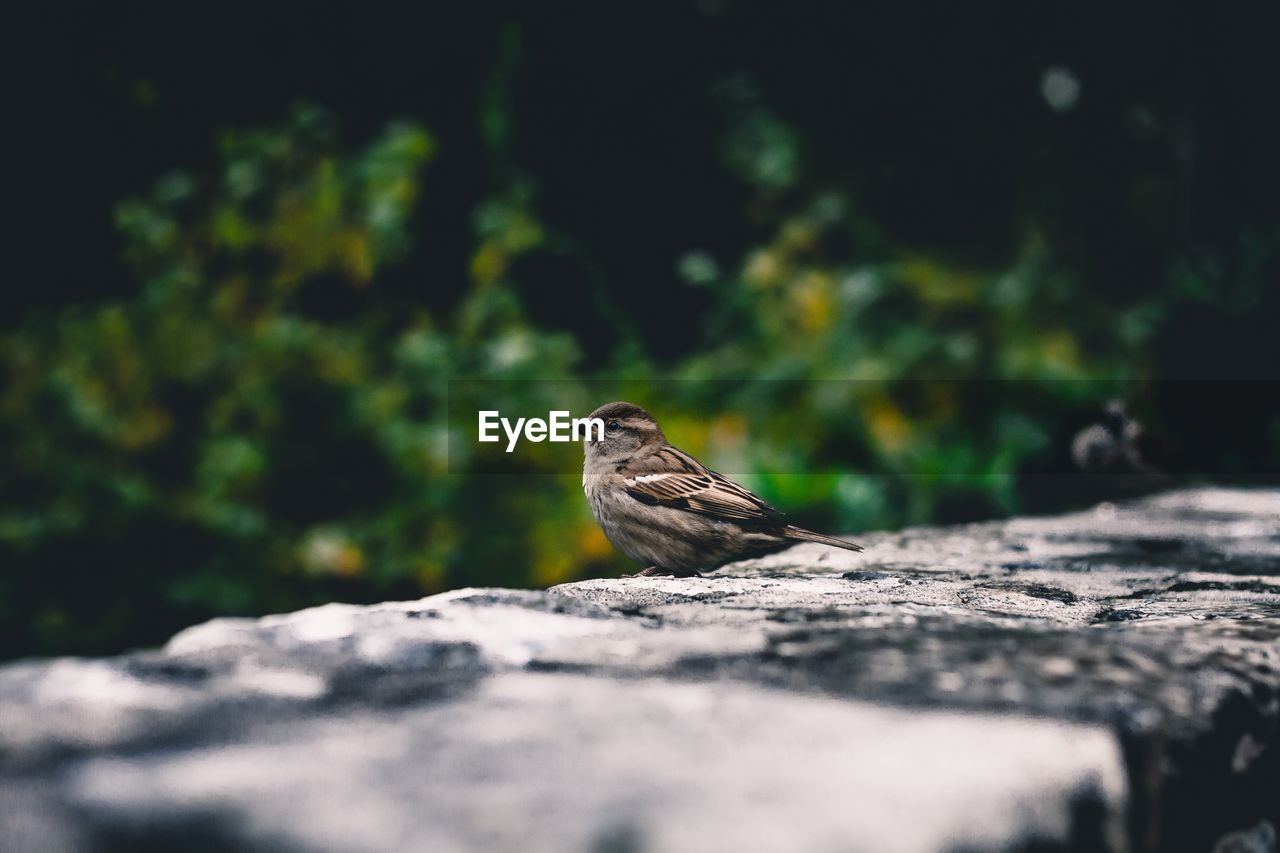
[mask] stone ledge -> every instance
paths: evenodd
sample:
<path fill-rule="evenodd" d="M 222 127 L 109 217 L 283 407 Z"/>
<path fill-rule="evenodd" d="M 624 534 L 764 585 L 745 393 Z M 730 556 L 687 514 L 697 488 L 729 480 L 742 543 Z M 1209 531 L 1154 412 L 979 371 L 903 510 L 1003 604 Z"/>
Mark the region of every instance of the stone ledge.
<path fill-rule="evenodd" d="M 1275 848 L 1280 770 L 1280 492 L 1201 489 L 1065 516 L 859 536 L 868 551 L 858 556 L 807 545 L 697 579 L 593 580 L 544 591 L 471 590 L 369 607 L 334 605 L 263 619 L 221 619 L 183 631 L 163 649 L 102 660 L 25 661 L 0 668 L 0 848 L 7 850 L 161 849 L 200 837 L 207 849 L 406 850 L 1209 850 L 1229 832 L 1241 850 Z"/>

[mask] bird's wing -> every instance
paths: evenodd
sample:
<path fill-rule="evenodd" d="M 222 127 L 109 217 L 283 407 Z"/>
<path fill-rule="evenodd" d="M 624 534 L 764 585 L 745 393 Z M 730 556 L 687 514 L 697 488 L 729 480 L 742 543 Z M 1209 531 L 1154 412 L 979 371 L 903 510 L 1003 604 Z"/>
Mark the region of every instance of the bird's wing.
<path fill-rule="evenodd" d="M 665 446 L 631 469 L 621 471 L 628 494 L 635 499 L 650 505 L 661 505 L 723 519 L 749 523 L 776 524 L 783 522 L 783 514 L 749 491 L 726 477 L 704 467 L 689 455 L 673 447 Z"/>

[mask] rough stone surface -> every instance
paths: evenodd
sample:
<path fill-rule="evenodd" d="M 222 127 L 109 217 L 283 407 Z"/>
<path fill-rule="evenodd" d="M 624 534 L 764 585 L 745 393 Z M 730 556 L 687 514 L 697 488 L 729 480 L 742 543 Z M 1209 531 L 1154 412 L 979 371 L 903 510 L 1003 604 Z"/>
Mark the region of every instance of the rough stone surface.
<path fill-rule="evenodd" d="M 20 662 L 0 668 L 0 850 L 415 850 L 680 851 L 1275 850 L 1280 814 L 1280 493 L 1202 488 L 1067 516 L 859 536 L 867 552 L 852 554 L 806 545 L 697 579 L 595 580 L 534 592 L 479 588 L 370 607 L 335 605 L 255 620 L 223 618 L 183 631 L 163 649 L 112 658 Z"/>

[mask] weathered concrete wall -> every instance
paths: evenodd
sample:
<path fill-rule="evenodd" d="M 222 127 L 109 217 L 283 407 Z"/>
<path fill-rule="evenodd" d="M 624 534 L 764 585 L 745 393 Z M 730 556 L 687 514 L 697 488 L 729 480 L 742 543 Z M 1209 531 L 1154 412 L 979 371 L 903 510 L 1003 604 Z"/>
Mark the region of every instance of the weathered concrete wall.
<path fill-rule="evenodd" d="M 595 580 L 546 591 L 470 590 L 377 607 L 332 606 L 256 620 L 216 620 L 178 634 L 163 650 L 108 659 L 23 662 L 0 669 L 0 850 L 147 849 L 682 851 L 711 850 L 1274 850 L 1280 799 L 1280 493 L 1199 489 L 1069 516 L 865 536 L 862 556 L 807 545 L 696 580 Z"/>

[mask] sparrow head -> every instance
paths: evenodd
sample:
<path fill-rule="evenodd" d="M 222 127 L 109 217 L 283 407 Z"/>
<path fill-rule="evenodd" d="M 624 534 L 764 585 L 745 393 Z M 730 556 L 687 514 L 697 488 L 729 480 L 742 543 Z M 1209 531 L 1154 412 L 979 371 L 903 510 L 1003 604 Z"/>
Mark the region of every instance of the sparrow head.
<path fill-rule="evenodd" d="M 645 447 L 665 445 L 666 441 L 664 434 L 652 416 L 642 408 L 626 402 L 613 402 L 600 407 L 591 414 L 590 418 L 598 418 L 604 422 L 604 437 L 598 440 L 594 435 L 584 443 L 584 453 L 589 461 L 610 464 L 623 462 Z"/>

